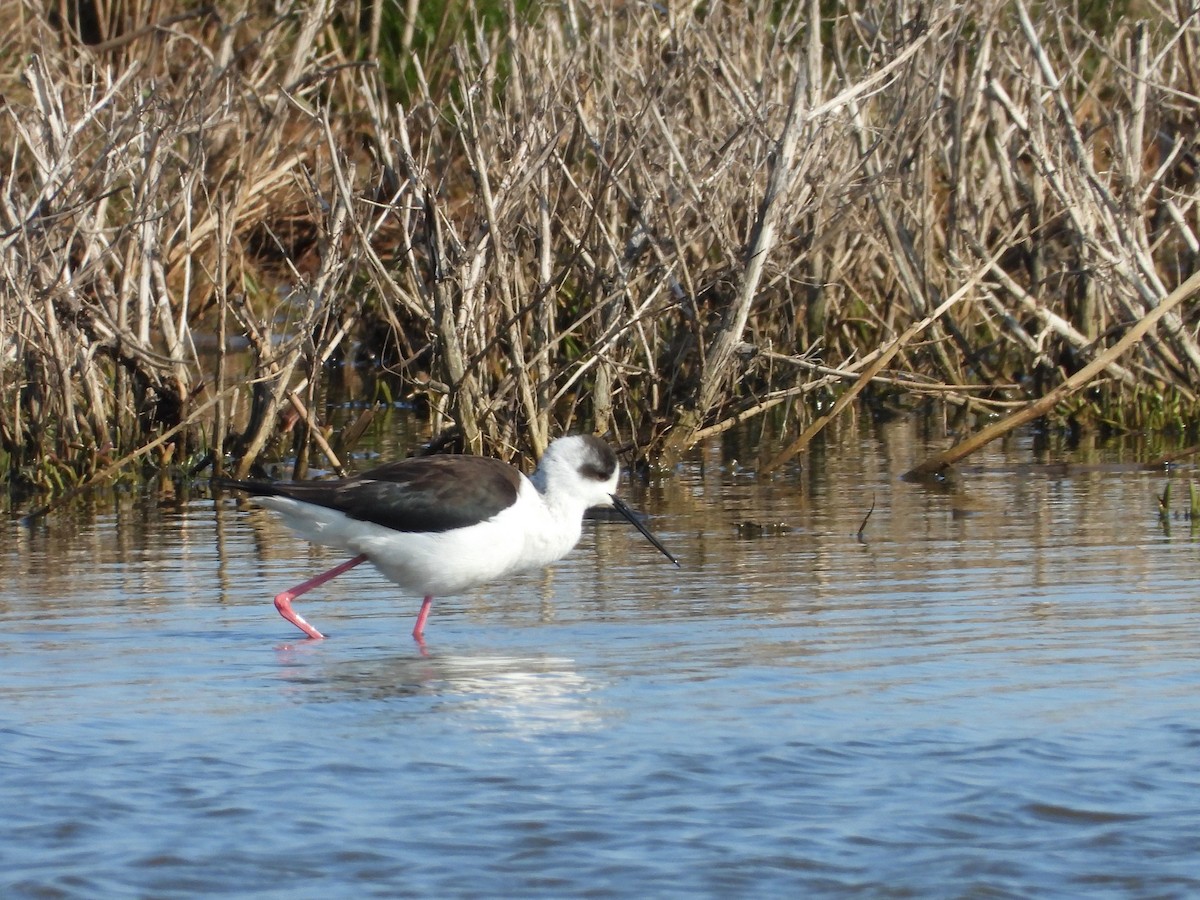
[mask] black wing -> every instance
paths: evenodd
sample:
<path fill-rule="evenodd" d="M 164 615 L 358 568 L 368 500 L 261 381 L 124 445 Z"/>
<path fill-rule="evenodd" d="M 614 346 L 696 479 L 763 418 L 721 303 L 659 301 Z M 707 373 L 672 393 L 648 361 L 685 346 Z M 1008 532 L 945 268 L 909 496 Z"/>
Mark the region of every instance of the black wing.
<path fill-rule="evenodd" d="M 521 476 L 515 468 L 498 460 L 481 457 L 444 455 L 406 459 L 342 480 L 296 482 L 242 481 L 213 478 L 213 485 L 243 490 L 256 496 L 281 496 L 341 511 L 353 519 L 370 522 L 402 532 L 440 532 L 468 526 L 490 518 L 516 502 Z"/>

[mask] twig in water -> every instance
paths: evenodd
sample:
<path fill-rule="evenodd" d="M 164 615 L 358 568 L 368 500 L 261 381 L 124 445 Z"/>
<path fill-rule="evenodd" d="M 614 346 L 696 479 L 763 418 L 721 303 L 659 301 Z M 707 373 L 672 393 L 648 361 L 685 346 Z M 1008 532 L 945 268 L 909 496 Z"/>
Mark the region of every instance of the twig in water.
<path fill-rule="evenodd" d="M 860 541 L 863 540 L 864 533 L 867 523 L 871 516 L 874 510 L 876 501 L 876 496 L 873 492 L 871 505 L 863 519 L 857 532 L 857 537 Z"/>
<path fill-rule="evenodd" d="M 344 429 L 340 437 L 340 447 L 343 452 L 348 454 L 355 446 L 373 420 L 379 407 L 377 403 L 361 411 L 352 423 Z"/>
<path fill-rule="evenodd" d="M 1169 519 L 1170 509 L 1170 502 L 1171 484 L 1168 480 L 1161 495 L 1156 498 L 1159 506 L 1159 518 L 1165 521 Z"/>
<path fill-rule="evenodd" d="M 1200 453 L 1200 445 L 1194 445 L 1183 449 L 1164 454 L 1147 464 L 1149 468 L 1159 468 L 1170 464 L 1186 457 Z"/>

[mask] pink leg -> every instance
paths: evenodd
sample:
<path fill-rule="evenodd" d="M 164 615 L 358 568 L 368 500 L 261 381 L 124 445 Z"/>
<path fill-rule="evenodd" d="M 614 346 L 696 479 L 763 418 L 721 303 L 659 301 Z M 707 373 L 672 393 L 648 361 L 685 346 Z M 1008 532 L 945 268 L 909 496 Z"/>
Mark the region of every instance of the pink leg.
<path fill-rule="evenodd" d="M 423 636 L 426 622 L 430 612 L 433 597 L 430 595 L 425 596 L 412 633 L 413 638 L 419 642 L 423 642 Z"/>
<path fill-rule="evenodd" d="M 292 609 L 291 601 L 367 560 L 367 556 L 361 554 L 336 566 L 329 570 L 277 595 L 274 599 L 274 605 L 281 615 L 313 639 L 321 639 L 325 637 Z"/>

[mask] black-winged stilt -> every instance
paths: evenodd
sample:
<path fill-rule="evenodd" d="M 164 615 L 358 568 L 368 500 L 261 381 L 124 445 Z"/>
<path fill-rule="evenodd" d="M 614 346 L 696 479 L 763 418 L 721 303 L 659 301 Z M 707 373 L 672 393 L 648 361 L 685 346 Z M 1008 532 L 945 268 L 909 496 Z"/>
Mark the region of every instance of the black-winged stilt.
<path fill-rule="evenodd" d="M 590 506 L 612 507 L 636 527 L 663 554 L 677 566 L 679 562 L 615 494 L 619 472 L 616 454 L 604 441 L 591 436 L 571 435 L 554 440 L 529 478 L 509 464 L 490 458 L 456 455 L 429 456 L 403 460 L 342 480 L 295 482 L 212 480 L 215 486 L 244 490 L 261 505 L 282 514 L 286 524 L 309 540 L 356 554 L 353 558 L 274 597 L 279 614 L 316 640 L 324 636 L 291 608 L 292 600 L 367 560 L 390 580 L 424 598 L 412 635 L 421 642 L 434 596 L 454 594 L 515 572 L 543 567 L 565 556 L 580 539 L 583 514 Z"/>

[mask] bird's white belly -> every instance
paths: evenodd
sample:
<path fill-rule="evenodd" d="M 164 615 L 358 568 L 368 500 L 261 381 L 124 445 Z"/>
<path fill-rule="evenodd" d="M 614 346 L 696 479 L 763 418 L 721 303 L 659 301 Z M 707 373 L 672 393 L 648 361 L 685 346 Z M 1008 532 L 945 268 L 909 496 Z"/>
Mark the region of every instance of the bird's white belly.
<path fill-rule="evenodd" d="M 375 533 L 363 534 L 353 540 L 350 550 L 367 555 L 370 560 L 386 577 L 416 594 L 439 596 L 458 593 L 468 588 L 491 581 L 511 572 L 528 567 L 522 564 L 523 536 L 492 521 L 464 528 L 438 533 L 403 533 L 376 526 Z"/>

